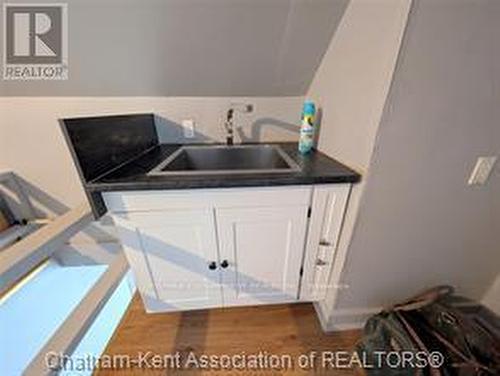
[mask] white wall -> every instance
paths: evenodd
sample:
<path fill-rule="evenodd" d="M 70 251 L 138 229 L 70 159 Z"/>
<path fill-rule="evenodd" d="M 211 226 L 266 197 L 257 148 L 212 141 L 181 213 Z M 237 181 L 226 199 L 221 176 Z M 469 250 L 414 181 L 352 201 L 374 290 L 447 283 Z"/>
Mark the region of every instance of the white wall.
<path fill-rule="evenodd" d="M 414 0 L 390 91 L 379 127 L 362 198 L 348 250 L 347 259 L 340 283 L 349 287 L 338 294 L 330 323 L 334 327 L 345 327 L 386 306 L 433 285 L 446 283 L 456 286 L 459 293 L 480 300 L 500 270 L 500 164 L 496 168 L 486 186 L 468 187 L 467 180 L 478 155 L 500 155 L 499 103 L 500 99 L 500 48 L 497 41 L 500 36 L 500 26 L 497 19 L 500 9 L 500 3 L 487 1 L 474 2 L 449 0 Z M 332 121 L 332 127 L 342 128 L 337 133 L 348 132 L 357 125 Z M 342 147 L 334 145 L 331 155 L 350 155 Z M 357 109 L 376 118 L 373 108 L 361 105 Z M 366 144 L 360 143 L 359 160 L 365 161 Z M 338 74 L 345 73 L 357 82 L 357 75 L 340 68 Z M 375 64 L 366 58 L 365 67 Z M 341 34 L 342 24 L 335 38 Z M 323 144 L 337 141 L 323 140 Z M 373 132 L 364 137 L 371 139 Z"/>
<path fill-rule="evenodd" d="M 352 0 L 349 5 L 315 76 L 307 96 L 315 100 L 322 109 L 322 117 L 319 144 L 320 150 L 356 169 L 363 175 L 362 182 L 354 186 L 351 196 L 343 230 L 337 252 L 336 261 L 331 280 L 332 285 L 341 285 L 340 276 L 355 223 L 362 193 L 368 176 L 368 169 L 382 112 L 389 88 L 409 10 L 410 0 Z M 326 321 L 331 321 L 334 302 L 339 291 L 334 287 L 329 293 L 328 298 L 320 307 L 322 314 Z M 347 312 L 350 317 L 352 312 Z"/>
<path fill-rule="evenodd" d="M 410 0 L 355 0 L 350 3 L 310 86 L 307 96 L 317 101 L 323 112 L 319 148 L 324 151 L 345 162 L 362 173 L 366 173 L 371 157 L 376 133 L 389 88 L 402 36 L 406 23 Z"/>

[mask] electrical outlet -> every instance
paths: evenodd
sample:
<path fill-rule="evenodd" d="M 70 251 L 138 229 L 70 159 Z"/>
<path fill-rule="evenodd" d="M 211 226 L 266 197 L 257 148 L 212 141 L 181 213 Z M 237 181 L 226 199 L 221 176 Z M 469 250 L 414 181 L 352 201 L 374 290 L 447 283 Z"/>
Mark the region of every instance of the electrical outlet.
<path fill-rule="evenodd" d="M 497 159 L 497 156 L 490 156 L 486 157 L 479 157 L 469 179 L 468 184 L 471 185 L 482 185 L 486 183 L 493 168 Z"/>
<path fill-rule="evenodd" d="M 193 119 L 186 119 L 182 121 L 182 123 L 184 135 L 185 138 L 194 138 L 195 136 L 195 123 Z"/>

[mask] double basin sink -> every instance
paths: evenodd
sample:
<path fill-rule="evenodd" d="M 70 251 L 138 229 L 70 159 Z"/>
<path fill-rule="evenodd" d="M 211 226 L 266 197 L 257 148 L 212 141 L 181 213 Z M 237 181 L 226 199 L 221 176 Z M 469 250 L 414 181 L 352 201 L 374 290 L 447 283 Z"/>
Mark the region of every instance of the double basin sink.
<path fill-rule="evenodd" d="M 149 172 L 148 175 L 158 176 L 173 175 L 193 175 L 216 174 L 245 174 L 268 173 L 287 173 L 300 171 L 300 168 L 294 160 L 277 145 L 263 144 L 261 145 L 213 145 L 185 146 L 181 147 Z"/>

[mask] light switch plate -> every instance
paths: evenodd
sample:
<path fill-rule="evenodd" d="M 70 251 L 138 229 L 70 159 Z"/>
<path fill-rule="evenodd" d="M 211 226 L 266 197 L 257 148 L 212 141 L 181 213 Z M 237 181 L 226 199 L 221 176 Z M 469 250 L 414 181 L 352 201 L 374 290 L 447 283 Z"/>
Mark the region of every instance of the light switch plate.
<path fill-rule="evenodd" d="M 194 138 L 195 136 L 195 131 L 194 133 L 195 127 L 195 123 L 193 119 L 186 119 L 182 121 L 182 123 L 184 135 L 185 138 Z"/>
<path fill-rule="evenodd" d="M 479 157 L 469 179 L 468 184 L 471 185 L 481 185 L 485 184 L 488 179 L 497 159 L 497 156 L 489 156 L 485 157 Z"/>

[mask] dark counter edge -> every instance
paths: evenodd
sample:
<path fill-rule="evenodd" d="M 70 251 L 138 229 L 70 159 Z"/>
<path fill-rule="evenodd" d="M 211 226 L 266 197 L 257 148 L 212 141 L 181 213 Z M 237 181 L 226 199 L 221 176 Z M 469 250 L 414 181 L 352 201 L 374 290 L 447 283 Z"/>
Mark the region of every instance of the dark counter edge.
<path fill-rule="evenodd" d="M 313 153 L 318 153 L 349 171 L 342 175 L 330 176 L 299 176 L 289 175 L 285 176 L 269 175 L 264 175 L 258 178 L 251 176 L 249 180 L 239 180 L 225 179 L 222 175 L 219 179 L 214 176 L 210 179 L 191 180 L 187 182 L 177 182 L 173 179 L 166 179 L 162 181 L 148 181 L 150 182 L 137 181 L 113 183 L 93 182 L 87 182 L 80 176 L 94 216 L 97 220 L 108 212 L 102 195 L 103 192 L 164 190 L 201 189 L 217 188 L 262 187 L 304 185 L 329 184 L 356 183 L 361 180 L 361 175 L 343 164 L 319 151 L 314 149 Z"/>
<path fill-rule="evenodd" d="M 96 220 L 106 214 L 107 210 L 106 206 L 101 193 L 89 190 L 85 177 L 78 160 L 74 146 L 71 140 L 63 118 L 58 119 L 59 126 L 71 155 L 74 165 L 76 169 L 81 182 L 82 182 L 85 193 L 93 215 Z"/>

